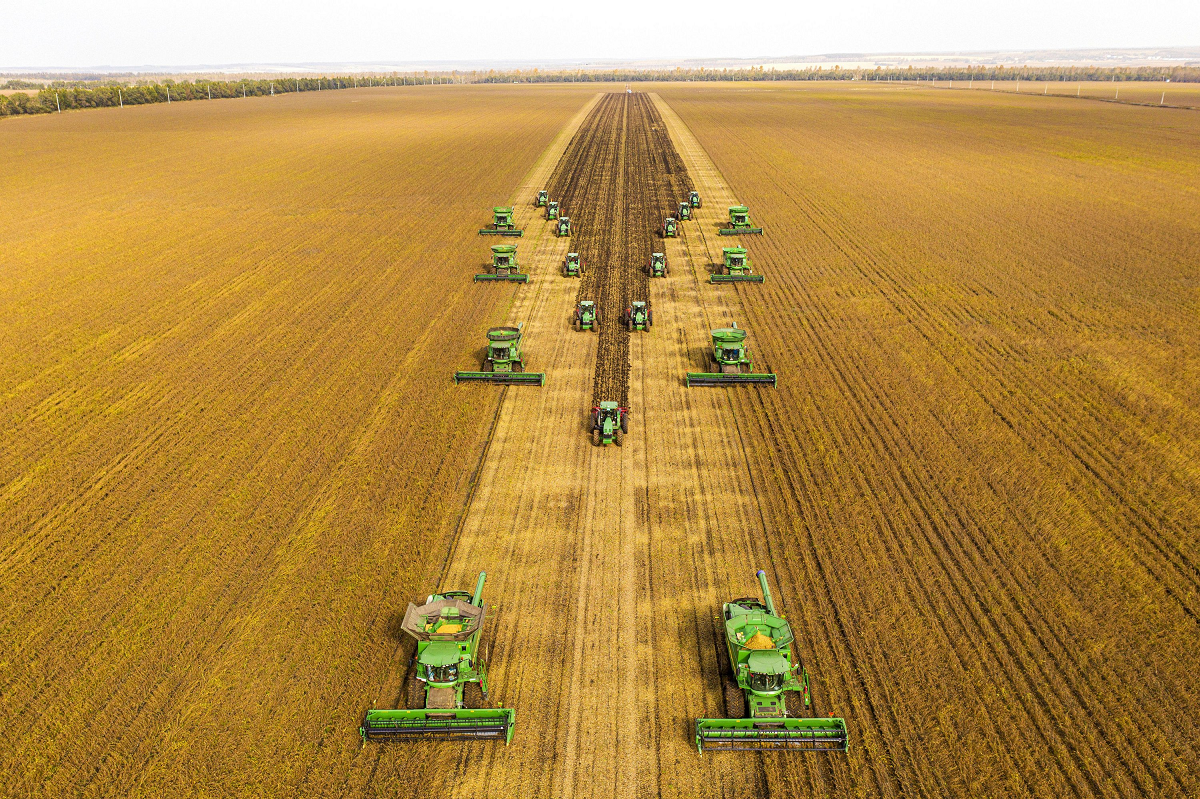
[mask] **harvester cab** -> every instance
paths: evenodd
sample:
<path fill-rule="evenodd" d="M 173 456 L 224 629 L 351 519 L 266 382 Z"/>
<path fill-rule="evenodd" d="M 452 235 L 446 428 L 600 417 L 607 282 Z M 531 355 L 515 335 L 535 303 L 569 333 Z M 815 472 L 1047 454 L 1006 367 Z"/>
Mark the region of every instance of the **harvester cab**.
<path fill-rule="evenodd" d="M 538 190 L 535 201 L 535 207 L 545 207 L 548 202 L 548 190 Z"/>
<path fill-rule="evenodd" d="M 502 207 L 498 206 L 493 208 L 493 227 L 478 230 L 480 235 L 496 235 L 518 237 L 523 236 L 523 231 L 516 228 L 514 221 L 514 209 L 510 207 Z"/>
<path fill-rule="evenodd" d="M 723 605 L 722 618 L 726 639 L 725 655 L 731 672 L 724 674 L 726 709 L 732 719 L 698 719 L 696 723 L 696 743 L 699 751 L 712 750 L 784 750 L 830 752 L 845 752 L 848 746 L 845 722 L 840 718 L 809 718 L 812 704 L 809 674 L 792 650 L 794 637 L 788 621 L 776 612 L 764 571 L 756 572 L 765 599 L 750 598 L 738 599 Z"/>
<path fill-rule="evenodd" d="M 652 254 L 648 266 L 648 270 L 651 277 L 665 277 L 669 273 L 669 269 L 667 265 L 665 253 L 657 252 Z"/>
<path fill-rule="evenodd" d="M 728 210 L 729 218 L 729 227 L 719 229 L 719 235 L 758 234 L 763 234 L 763 228 L 754 226 L 751 220 L 746 206 L 730 206 Z"/>
<path fill-rule="evenodd" d="M 563 277 L 580 277 L 581 273 L 581 263 L 579 253 L 567 253 L 563 266 Z"/>
<path fill-rule="evenodd" d="M 583 300 L 578 302 L 577 306 L 574 312 L 574 327 L 577 332 L 589 330 L 594 330 L 598 332 L 599 328 L 598 310 L 595 305 L 595 301 Z"/>
<path fill-rule="evenodd" d="M 488 382 L 509 385 L 544 385 L 545 373 L 525 373 L 521 348 L 523 342 L 522 323 L 515 327 L 500 327 L 492 328 L 487 332 L 488 344 L 481 371 L 477 372 L 468 372 L 460 371 L 455 374 L 455 382 Z"/>
<path fill-rule="evenodd" d="M 546 204 L 546 220 L 552 220 L 557 219 L 559 214 L 559 205 L 558 201 L 548 201 Z"/>
<path fill-rule="evenodd" d="M 474 594 L 457 591 L 431 595 L 421 607 L 410 603 L 400 628 L 418 641 L 412 672 L 408 677 L 408 709 L 369 709 L 359 730 L 364 742 L 371 740 L 501 739 L 508 743 L 512 739 L 516 710 L 483 708 L 475 693 L 485 700 L 488 694 L 487 667 L 481 655 L 480 639 L 485 612 L 482 595 L 486 575 L 481 571 Z"/>
<path fill-rule="evenodd" d="M 720 272 L 710 276 L 709 283 L 753 282 L 760 283 L 764 281 L 763 276 L 752 273 L 750 260 L 746 249 L 741 247 L 722 247 L 724 262 Z"/>
<path fill-rule="evenodd" d="M 691 219 L 691 204 L 687 201 L 679 203 L 677 217 L 678 215 L 679 220 L 684 221 Z"/>
<path fill-rule="evenodd" d="M 571 221 L 569 217 L 562 216 L 557 220 L 556 231 L 556 235 L 559 237 L 565 237 L 571 235 Z"/>
<path fill-rule="evenodd" d="M 700 194 L 694 190 L 690 192 L 689 197 L 689 201 L 690 205 L 694 208 L 701 208 L 701 199 Z"/>
<path fill-rule="evenodd" d="M 628 431 L 628 409 L 619 406 L 615 401 L 602 401 L 599 406 L 592 408 L 592 437 L 593 445 L 598 446 L 614 443 L 618 446 L 623 445 L 623 437 Z"/>
<path fill-rule="evenodd" d="M 745 343 L 746 332 L 734 323 L 729 327 L 712 330 L 713 348 L 710 355 L 714 370 L 710 373 L 687 373 L 687 386 L 715 386 L 733 384 L 757 384 L 776 385 L 776 375 L 772 373 L 753 373 L 752 356 Z"/>
<path fill-rule="evenodd" d="M 660 228 L 660 235 L 665 238 L 673 237 L 677 237 L 677 220 L 673 217 L 667 217 L 664 220 Z"/>
<path fill-rule="evenodd" d="M 484 281 L 507 281 L 524 283 L 528 282 L 528 275 L 521 273 L 517 257 L 517 244 L 499 244 L 491 246 L 492 256 L 492 273 L 482 274 L 476 274 L 474 278 L 475 282 Z"/>
<path fill-rule="evenodd" d="M 625 310 L 623 316 L 623 324 L 625 324 L 630 332 L 636 330 L 647 331 L 653 324 L 653 320 L 652 311 L 649 307 L 648 303 L 644 301 L 633 301 Z"/>

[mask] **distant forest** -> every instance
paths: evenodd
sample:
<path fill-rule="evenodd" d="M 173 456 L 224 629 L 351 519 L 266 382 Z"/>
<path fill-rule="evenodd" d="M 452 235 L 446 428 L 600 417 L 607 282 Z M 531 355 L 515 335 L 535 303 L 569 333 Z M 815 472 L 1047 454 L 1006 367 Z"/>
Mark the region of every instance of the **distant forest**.
<path fill-rule="evenodd" d="M 120 81 L 110 76 L 40 82 L 22 78 L 0 83 L 0 89 L 18 92 L 0 96 L 0 116 L 48 113 L 75 109 L 270 95 L 306 91 L 327 91 L 372 86 L 406 86 L 458 83 L 629 83 L 675 81 L 810 81 L 814 80 L 927 81 L 1106 81 L 1200 82 L 1200 66 L 1112 68 L 1098 67 L 1033 67 L 965 66 L 961 67 L 845 69 L 837 67 L 781 70 L 763 68 L 578 71 L 513 70 L 382 75 L 223 80 L 163 81 Z"/>

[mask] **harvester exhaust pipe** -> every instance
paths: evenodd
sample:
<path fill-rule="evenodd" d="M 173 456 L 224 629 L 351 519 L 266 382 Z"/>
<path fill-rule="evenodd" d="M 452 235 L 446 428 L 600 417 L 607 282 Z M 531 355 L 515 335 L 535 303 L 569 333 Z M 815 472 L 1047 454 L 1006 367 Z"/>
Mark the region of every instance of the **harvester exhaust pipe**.
<path fill-rule="evenodd" d="M 763 593 L 765 604 L 769 613 L 774 616 L 777 615 L 771 594 L 769 589 L 766 575 L 764 570 L 759 569 L 757 575 Z"/>
<path fill-rule="evenodd" d="M 476 587 L 471 602 L 472 605 L 476 607 L 482 607 L 482 594 L 486 577 L 486 572 L 481 571 L 479 575 Z"/>

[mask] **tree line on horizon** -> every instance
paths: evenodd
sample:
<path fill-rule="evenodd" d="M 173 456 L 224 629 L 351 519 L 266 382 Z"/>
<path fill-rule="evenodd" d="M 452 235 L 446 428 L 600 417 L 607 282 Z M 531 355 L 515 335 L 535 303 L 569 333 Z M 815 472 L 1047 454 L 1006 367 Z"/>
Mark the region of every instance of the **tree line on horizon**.
<path fill-rule="evenodd" d="M 759 67 L 740 69 L 699 69 L 572 71 L 525 70 L 424 73 L 361 76 L 282 77 L 271 79 L 156 81 L 120 82 L 109 77 L 105 80 L 56 80 L 47 85 L 23 79 L 9 79 L 0 89 L 11 90 L 38 89 L 32 96 L 21 91 L 0 97 L 0 116 L 51 113 L 63 110 L 268 95 L 389 85 L 400 86 L 457 83 L 609 83 L 715 81 L 810 81 L 815 80 L 924 81 L 1012 80 L 1065 82 L 1082 81 L 1141 81 L 1200 82 L 1200 67 L 1020 67 L 986 66 L 843 69 L 836 65 L 828 70 L 822 67 L 782 70 Z"/>

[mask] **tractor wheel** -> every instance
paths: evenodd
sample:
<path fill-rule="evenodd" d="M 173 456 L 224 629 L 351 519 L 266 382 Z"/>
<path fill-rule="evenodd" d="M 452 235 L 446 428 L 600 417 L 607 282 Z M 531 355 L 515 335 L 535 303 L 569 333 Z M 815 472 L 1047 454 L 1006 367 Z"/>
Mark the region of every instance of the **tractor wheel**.
<path fill-rule="evenodd" d="M 600 326 L 599 313 L 597 312 L 593 319 L 592 328 L 595 332 L 599 332 Z"/>
<path fill-rule="evenodd" d="M 469 682 L 464 685 L 463 696 L 463 703 L 465 708 L 470 709 L 479 709 L 484 707 L 483 697 L 481 684 L 477 682 Z"/>
<path fill-rule="evenodd" d="M 663 271 L 663 276 L 665 277 L 670 274 L 669 273 L 669 265 L 664 264 Z"/>
<path fill-rule="evenodd" d="M 614 432 L 614 441 L 617 446 L 623 446 L 623 439 L 624 433 L 619 429 Z"/>
<path fill-rule="evenodd" d="M 628 434 L 628 416 L 624 413 L 621 418 L 620 427 L 622 432 Z"/>
<path fill-rule="evenodd" d="M 580 319 L 577 316 L 574 321 L 574 328 L 576 332 L 580 332 L 582 328 Z"/>
<path fill-rule="evenodd" d="M 653 314 L 652 309 L 648 309 L 647 314 L 647 326 L 652 328 L 653 324 Z"/>
<path fill-rule="evenodd" d="M 597 429 L 593 429 L 592 434 L 592 442 L 594 446 L 600 446 L 600 431 Z"/>
<path fill-rule="evenodd" d="M 631 334 L 634 330 L 634 322 L 632 318 L 631 317 L 628 321 L 628 329 Z"/>

